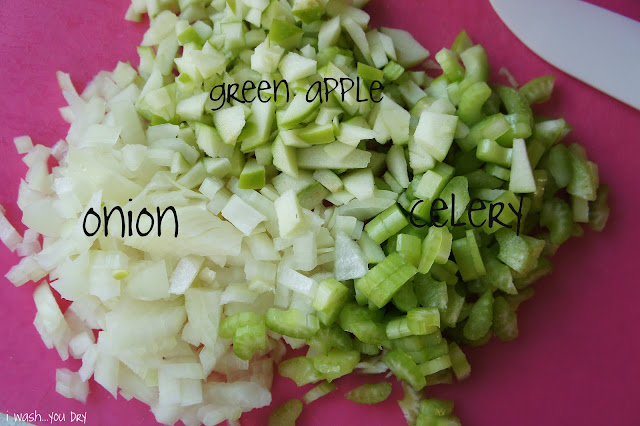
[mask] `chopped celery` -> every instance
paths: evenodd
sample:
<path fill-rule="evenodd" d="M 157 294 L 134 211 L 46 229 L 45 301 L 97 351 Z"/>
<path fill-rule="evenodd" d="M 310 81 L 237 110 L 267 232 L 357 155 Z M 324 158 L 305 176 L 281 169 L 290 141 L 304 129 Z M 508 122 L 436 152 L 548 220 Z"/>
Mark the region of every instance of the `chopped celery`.
<path fill-rule="evenodd" d="M 296 420 L 301 414 L 303 407 L 303 403 L 297 399 L 293 399 L 287 401 L 280 406 L 273 410 L 268 419 L 268 426 L 288 426 L 295 425 Z"/>
<path fill-rule="evenodd" d="M 407 355 L 402 351 L 398 349 L 394 349 L 383 355 L 383 360 L 389 367 L 392 372 L 399 380 L 403 380 L 417 390 L 421 390 L 426 384 L 425 379 L 416 363 Z"/>
<path fill-rule="evenodd" d="M 472 308 L 467 321 L 464 327 L 464 336 L 470 340 L 476 340 L 482 338 L 491 328 L 493 321 L 493 304 L 494 300 L 491 292 L 487 290 L 475 303 Z"/>
<path fill-rule="evenodd" d="M 326 382 L 328 381 L 324 381 L 310 390 L 303 396 L 303 400 L 305 404 L 309 404 L 314 401 L 328 394 L 336 389 L 336 385 L 332 383 Z"/>
<path fill-rule="evenodd" d="M 324 355 L 318 355 L 313 360 L 313 364 L 316 370 L 322 374 L 323 378 L 330 382 L 335 379 L 345 375 L 351 373 L 360 360 L 360 353 L 352 350 L 346 351 L 340 349 L 334 348 Z"/>
<path fill-rule="evenodd" d="M 391 395 L 392 388 L 391 384 L 387 382 L 380 382 L 376 383 L 366 384 L 356 388 L 344 395 L 349 400 L 357 403 L 370 405 L 379 403 L 387 399 Z"/>
<path fill-rule="evenodd" d="M 328 278 L 320 282 L 313 301 L 313 307 L 317 312 L 317 316 L 323 324 L 330 325 L 336 320 L 343 306 L 346 302 L 348 298 L 348 289 L 341 283 L 333 278 Z"/>
<path fill-rule="evenodd" d="M 323 379 L 322 373 L 317 370 L 314 365 L 314 360 L 307 357 L 302 356 L 298 357 L 294 357 L 281 362 L 278 366 L 278 371 L 281 376 L 289 378 L 295 381 L 298 386 L 302 386 L 306 384 L 313 383 Z"/>
<path fill-rule="evenodd" d="M 285 311 L 275 308 L 268 308 L 266 316 L 266 326 L 272 330 L 280 334 L 291 337 L 303 339 L 312 337 L 319 330 L 319 321 L 317 317 L 294 308 Z"/>

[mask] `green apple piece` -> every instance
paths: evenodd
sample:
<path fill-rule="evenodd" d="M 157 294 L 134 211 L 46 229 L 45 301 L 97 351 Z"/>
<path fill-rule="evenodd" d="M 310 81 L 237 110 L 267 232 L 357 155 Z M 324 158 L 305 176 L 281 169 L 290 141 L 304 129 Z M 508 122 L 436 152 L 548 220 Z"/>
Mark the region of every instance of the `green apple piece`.
<path fill-rule="evenodd" d="M 226 158 L 204 158 L 204 163 L 207 173 L 214 177 L 222 178 L 228 175 L 231 171 L 231 162 Z"/>
<path fill-rule="evenodd" d="M 341 159 L 332 158 L 324 151 L 325 145 L 317 145 L 309 148 L 297 149 L 298 168 L 307 169 L 331 169 L 335 170 L 344 169 L 358 169 L 367 167 L 371 159 L 371 153 L 363 150 L 355 149 L 350 153 Z"/>
<path fill-rule="evenodd" d="M 296 234 L 295 233 L 304 228 L 305 223 L 302 210 L 298 200 L 296 192 L 292 189 L 289 189 L 282 194 L 274 203 L 277 217 L 280 236 L 284 238 L 288 238 Z"/>
<path fill-rule="evenodd" d="M 321 125 L 315 123 L 311 123 L 303 128 L 296 130 L 297 136 L 308 144 L 327 144 L 335 141 L 334 128 L 332 123 Z"/>
<path fill-rule="evenodd" d="M 415 40 L 411 34 L 403 30 L 382 27 L 380 31 L 392 39 L 397 57 L 397 63 L 401 65 L 405 68 L 411 68 L 418 65 L 426 59 L 431 53 Z"/>
<path fill-rule="evenodd" d="M 252 106 L 252 115 L 247 121 L 255 126 L 255 131 L 253 134 L 242 141 L 241 149 L 243 152 L 247 152 L 256 148 L 266 143 L 268 140 L 272 131 L 273 123 L 275 115 L 276 107 L 275 103 L 271 101 L 264 103 L 255 100 Z"/>
<path fill-rule="evenodd" d="M 296 94 L 284 113 L 282 113 L 278 120 L 278 126 L 287 129 L 295 126 L 302 122 L 312 114 L 320 105 L 320 98 L 316 97 L 312 102 L 307 102 L 306 97 L 306 93 L 301 92 Z"/>
<path fill-rule="evenodd" d="M 524 139 L 514 139 L 513 146 L 511 169 L 509 185 L 509 191 L 516 193 L 532 193 L 536 191 L 536 186 L 535 181 L 529 160 Z"/>
<path fill-rule="evenodd" d="M 384 71 L 362 63 L 358 62 L 357 66 L 357 70 L 358 76 L 362 78 L 365 82 L 369 83 L 373 81 L 382 81 L 384 76 Z"/>
<path fill-rule="evenodd" d="M 233 147 L 224 143 L 221 138 L 216 129 L 200 122 L 195 122 L 195 128 L 196 142 L 199 148 L 209 157 L 215 157 L 230 158 L 233 151 Z"/>
<path fill-rule="evenodd" d="M 315 60 L 307 58 L 296 53 L 288 52 L 281 60 L 278 67 L 284 79 L 290 82 L 310 76 L 316 73 L 317 62 Z"/>
<path fill-rule="evenodd" d="M 339 87 L 331 93 L 334 98 L 349 115 L 355 115 L 359 107 L 355 94 L 355 88 L 352 89 L 344 94 L 344 102 L 342 99 L 342 95 Z M 324 69 L 323 78 L 332 78 L 339 82 L 343 79 L 349 79 L 349 77 L 340 69 L 332 63 L 328 63 Z"/>
<path fill-rule="evenodd" d="M 325 169 L 322 169 L 314 171 L 313 176 L 314 179 L 326 188 L 333 193 L 335 193 L 343 189 L 343 182 L 333 171 Z"/>
<path fill-rule="evenodd" d="M 205 104 L 208 98 L 209 94 L 207 93 L 201 93 L 180 101 L 177 105 L 176 109 L 176 113 L 184 120 L 191 120 L 196 121 L 201 119 Z"/>
<path fill-rule="evenodd" d="M 352 194 L 359 200 L 365 200 L 373 197 L 374 189 L 374 181 L 373 174 L 370 168 L 353 171 L 343 176 L 342 181 L 346 190 Z"/>
<path fill-rule="evenodd" d="M 318 37 L 318 49 L 319 51 L 331 46 L 335 46 L 339 39 L 341 34 L 340 17 L 336 16 L 329 20 L 322 23 L 319 30 Z"/>
<path fill-rule="evenodd" d="M 317 0 L 295 0 L 293 4 L 292 11 L 293 15 L 299 18 L 302 22 L 306 24 L 310 24 L 320 19 L 324 13 L 324 2 Z"/>
<path fill-rule="evenodd" d="M 239 180 L 238 187 L 241 189 L 259 189 L 265 186 L 266 180 L 266 176 L 265 167 L 257 163 L 256 159 L 249 159 L 246 163 L 240 175 Z"/>
<path fill-rule="evenodd" d="M 217 130 L 224 143 L 232 145 L 236 143 L 237 139 L 245 125 L 245 114 L 243 106 L 238 105 L 214 112 L 213 117 L 214 123 Z"/>
<path fill-rule="evenodd" d="M 269 40 L 287 50 L 293 49 L 297 47 L 302 39 L 304 32 L 301 28 L 293 24 L 280 19 L 273 19 L 269 33 Z"/>
<path fill-rule="evenodd" d="M 439 161 L 443 162 L 452 144 L 457 127 L 458 117 L 453 115 L 444 114 L 428 111 L 423 111 L 420 117 L 414 136 L 415 142 L 421 146 L 426 152 Z"/>
<path fill-rule="evenodd" d="M 286 145 L 283 141 L 282 137 L 279 134 L 272 145 L 273 164 L 277 169 L 290 176 L 294 177 L 298 177 L 298 166 L 296 150 L 294 147 Z"/>
<path fill-rule="evenodd" d="M 287 22 L 291 24 L 295 24 L 295 19 L 290 10 L 281 4 L 280 0 L 271 0 L 270 4 L 263 12 L 261 17 L 261 21 L 262 27 L 268 30 L 272 28 L 274 21 L 279 20 Z"/>
<path fill-rule="evenodd" d="M 383 96 L 380 105 L 379 115 L 381 115 L 388 132 L 394 144 L 402 145 L 408 143 L 409 139 L 410 113 L 387 96 Z"/>
<path fill-rule="evenodd" d="M 370 129 L 366 121 L 361 117 L 356 117 L 340 123 L 339 129 L 340 129 L 337 139 L 342 143 L 356 147 L 361 141 L 366 140 L 375 139 L 377 133 L 373 130 Z"/>
<path fill-rule="evenodd" d="M 177 36 L 178 42 L 183 46 L 190 43 L 194 43 L 200 48 L 203 46 L 204 42 L 196 30 L 191 25 Z"/>

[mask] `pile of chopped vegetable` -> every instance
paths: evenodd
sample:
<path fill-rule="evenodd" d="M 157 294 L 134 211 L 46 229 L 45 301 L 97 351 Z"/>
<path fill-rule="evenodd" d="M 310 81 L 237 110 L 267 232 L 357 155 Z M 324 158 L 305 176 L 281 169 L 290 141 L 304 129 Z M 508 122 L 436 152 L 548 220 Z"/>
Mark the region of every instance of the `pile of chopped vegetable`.
<path fill-rule="evenodd" d="M 133 0 L 126 19 L 150 15 L 150 26 L 139 49 L 140 66 L 120 62 L 113 72 L 101 72 L 80 95 L 65 73 L 57 76 L 68 105 L 60 110 L 71 129 L 53 148 L 33 144 L 27 136 L 14 140 L 30 170 L 20 184 L 18 203 L 28 230 L 21 237 L 0 212 L 0 239 L 23 259 L 5 275 L 16 286 L 39 281 L 33 296 L 38 310 L 34 323 L 46 346 L 57 350 L 61 358 L 82 358 L 80 371 L 57 370 L 55 387 L 62 395 L 85 401 L 91 376 L 115 397 L 135 398 L 149 405 L 158 422 L 213 425 L 238 419 L 243 412 L 270 404 L 273 368 L 299 385 L 320 383 L 302 398 L 306 405 L 336 389 L 333 380 L 355 371 L 374 374 L 389 371 L 406 387 L 400 404 L 410 425 L 457 425 L 452 402 L 424 398 L 424 387 L 468 378 L 471 368 L 460 346 L 485 344 L 493 335 L 508 341 L 518 336 L 516 309 L 534 293 L 530 284 L 553 270 L 549 258 L 570 236 L 582 235 L 584 224 L 600 232 L 606 223 L 608 186 L 598 184 L 598 169 L 580 145 L 561 142 L 571 129 L 565 120 L 534 115 L 531 105 L 549 100 L 554 83 L 553 76 L 538 77 L 519 88 L 490 84 L 487 53 L 463 31 L 452 45 L 436 53 L 437 76 L 418 68 L 430 54 L 409 33 L 394 28 L 371 29 L 363 0 Z M 364 405 L 388 399 L 391 384 L 379 381 L 350 391 L 345 398 Z M 306 93 L 327 81 L 355 81 L 357 89 L 308 100 Z M 293 399 L 274 411 L 268 424 L 294 424 L 304 402 Z M 283 360 L 285 343 L 292 348 L 308 347 L 306 355 Z M 267 101 L 242 102 L 255 96 L 261 82 L 273 82 L 261 92 Z M 63 314 L 51 289 L 72 303 Z M 240 90 L 229 103 L 221 90 L 234 86 Z M 48 170 L 51 155 L 59 164 Z M 383 90 L 374 97 L 375 81 Z"/>

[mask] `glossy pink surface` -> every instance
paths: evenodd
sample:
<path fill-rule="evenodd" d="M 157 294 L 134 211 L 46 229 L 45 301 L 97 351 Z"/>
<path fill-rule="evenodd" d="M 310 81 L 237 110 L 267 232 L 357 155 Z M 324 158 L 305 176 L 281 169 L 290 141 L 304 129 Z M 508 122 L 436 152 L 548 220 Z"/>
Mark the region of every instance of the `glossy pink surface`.
<path fill-rule="evenodd" d="M 640 299 L 640 227 L 637 223 L 640 206 L 637 184 L 640 162 L 640 113 L 552 68 L 521 44 L 497 17 L 486 0 L 374 0 L 367 8 L 374 24 L 407 29 L 433 53 L 450 44 L 460 29 L 465 28 L 476 42 L 483 44 L 489 53 L 496 81 L 499 67 L 506 66 L 520 83 L 546 73 L 557 73 L 553 103 L 538 110 L 547 114 L 565 117 L 575 128 L 567 140 L 581 142 L 600 167 L 601 181 L 611 185 L 611 218 L 604 234 L 587 231 L 584 237 L 570 240 L 553 260 L 557 270 L 536 285 L 537 295 L 519 310 L 520 337 L 512 344 L 495 341 L 484 347 L 467 350 L 474 374 L 464 383 L 429 389 L 427 395 L 454 399 L 463 424 L 476 426 L 501 425 L 637 425 L 640 421 L 640 337 L 637 306 Z M 67 71 L 81 89 L 100 69 L 112 70 L 119 59 L 137 63 L 136 48 L 146 25 L 123 21 L 127 0 L 114 0 L 109 2 L 70 0 L 34 1 L 4 0 L 0 9 L 0 160 L 0 203 L 6 208 L 9 219 L 22 231 L 21 214 L 15 203 L 19 179 L 27 171 L 13 147 L 13 137 L 29 133 L 35 142 L 50 145 L 66 135 L 67 126 L 56 111 L 65 104 L 56 82 L 55 70 Z M 117 401 L 92 381 L 90 398 L 86 406 L 55 393 L 55 368 L 79 368 L 79 361 L 61 362 L 55 351 L 46 349 L 32 324 L 35 313 L 32 297 L 33 283 L 17 289 L 0 277 L 1 312 L 0 339 L 0 413 L 39 413 L 47 425 L 49 413 L 65 414 L 69 425 L 71 412 L 86 412 L 87 425 L 154 425 L 156 420 L 141 402 Z M 340 395 L 366 380 L 359 376 L 338 380 L 338 392 L 307 406 L 298 423 L 305 426 L 366 424 L 405 425 L 395 400 L 403 394 L 396 382 L 391 399 L 375 407 L 357 406 Z M 601 0 L 594 2 L 640 21 L 640 4 L 635 0 Z M 302 394 L 289 379 L 275 379 L 274 405 Z M 242 425 L 264 425 L 271 407 L 250 413 L 242 418 Z M 0 271 L 3 275 L 17 260 L 16 256 L 0 246 Z"/>

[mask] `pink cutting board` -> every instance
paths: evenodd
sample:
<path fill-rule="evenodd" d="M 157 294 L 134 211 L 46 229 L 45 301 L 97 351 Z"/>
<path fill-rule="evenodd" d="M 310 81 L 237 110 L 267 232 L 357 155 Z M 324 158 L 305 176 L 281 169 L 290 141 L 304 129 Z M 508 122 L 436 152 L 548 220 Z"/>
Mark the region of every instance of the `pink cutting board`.
<path fill-rule="evenodd" d="M 538 110 L 565 118 L 576 128 L 567 139 L 581 142 L 600 167 L 601 180 L 611 185 L 611 218 L 603 234 L 590 232 L 565 244 L 554 259 L 555 273 L 536 284 L 537 295 L 519 310 L 520 337 L 512 344 L 495 341 L 484 347 L 467 350 L 474 373 L 467 382 L 428 389 L 428 395 L 455 399 L 456 413 L 465 425 L 640 425 L 640 337 L 637 308 L 640 297 L 639 228 L 636 215 L 640 208 L 636 185 L 640 162 L 640 113 L 554 69 L 523 46 L 498 18 L 486 0 L 374 0 L 367 8 L 374 24 L 407 29 L 433 53 L 450 44 L 460 29 L 465 28 L 474 40 L 487 48 L 496 78 L 499 67 L 506 66 L 520 83 L 549 72 L 558 75 L 553 103 Z M 35 142 L 50 145 L 66 135 L 67 127 L 56 111 L 65 104 L 56 83 L 55 71 L 69 72 L 74 82 L 82 88 L 98 70 L 112 70 L 119 59 L 137 63 L 136 49 L 146 25 L 123 21 L 127 0 L 99 1 L 65 0 L 38 1 L 4 0 L 0 12 L 0 157 L 5 165 L 0 170 L 0 202 L 7 210 L 8 217 L 22 232 L 21 214 L 15 203 L 19 179 L 27 171 L 12 144 L 13 137 L 29 133 Z M 116 401 L 95 383 L 90 383 L 91 395 L 86 406 L 55 393 L 55 369 L 65 366 L 77 370 L 79 361 L 61 362 L 54 350 L 46 350 L 32 323 L 36 311 L 32 301 L 33 283 L 17 289 L 0 277 L 0 296 L 3 303 L 0 331 L 0 413 L 40 413 L 46 426 L 49 414 L 65 415 L 64 425 L 71 423 L 71 413 L 86 413 L 87 425 L 154 425 L 154 418 L 145 406 L 137 402 Z M 338 380 L 338 391 L 306 407 L 298 423 L 305 426 L 366 424 L 405 425 L 395 400 L 403 394 L 397 382 L 391 399 L 374 407 L 360 406 L 343 399 L 342 394 L 367 379 L 352 377 Z M 597 0 L 598 4 L 640 21 L 640 4 L 635 0 Z M 275 378 L 274 405 L 305 393 L 287 379 Z M 270 407 L 243 416 L 243 425 L 265 425 Z M 3 245 L 0 249 L 0 271 L 3 275 L 17 260 Z"/>

